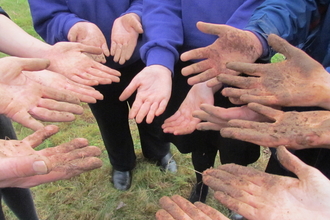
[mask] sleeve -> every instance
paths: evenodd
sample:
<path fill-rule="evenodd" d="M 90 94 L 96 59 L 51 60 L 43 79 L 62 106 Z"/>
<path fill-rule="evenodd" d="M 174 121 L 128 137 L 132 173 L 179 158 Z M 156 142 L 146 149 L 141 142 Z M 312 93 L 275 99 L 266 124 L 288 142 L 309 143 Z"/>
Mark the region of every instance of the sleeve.
<path fill-rule="evenodd" d="M 128 10 L 124 13 L 123 12 L 123 16 L 124 14 L 133 13 L 137 14 L 141 19 L 142 15 L 142 10 L 143 0 L 133 0 L 131 3 L 131 4 Z"/>
<path fill-rule="evenodd" d="M 9 18 L 10 18 L 8 14 L 1 8 L 3 7 L 0 7 L 0 14 L 4 15 Z"/>
<path fill-rule="evenodd" d="M 272 33 L 277 35 L 285 39 L 294 45 L 298 45 L 306 41 L 310 31 L 310 25 L 319 19 L 318 7 L 316 1 L 312 0 L 280 0 L 282 1 L 274 0 L 267 0 L 258 7 L 250 19 L 248 24 L 245 29 L 256 33 L 259 38 L 264 40 L 264 42 L 267 42 L 267 36 Z M 271 50 L 268 44 L 262 44 L 267 46 L 269 48 L 264 48 L 267 59 L 272 56 L 275 52 Z"/>
<path fill-rule="evenodd" d="M 50 44 L 54 44 L 59 41 L 67 41 L 67 35 L 71 27 L 76 23 L 80 21 L 85 21 L 84 19 L 78 18 L 75 14 L 71 13 L 68 8 L 65 0 L 56 0 L 58 1 L 50 0 L 29 0 L 30 8 L 35 30 L 46 42 Z"/>
<path fill-rule="evenodd" d="M 143 11 L 142 22 L 144 30 L 143 38 L 146 43 L 141 47 L 140 52 L 142 60 L 146 63 L 147 66 L 154 65 L 156 64 L 165 66 L 173 72 L 175 62 L 179 59 L 179 53 L 176 49 L 183 44 L 183 30 L 181 18 L 181 1 L 173 0 L 144 0 L 143 5 Z"/>

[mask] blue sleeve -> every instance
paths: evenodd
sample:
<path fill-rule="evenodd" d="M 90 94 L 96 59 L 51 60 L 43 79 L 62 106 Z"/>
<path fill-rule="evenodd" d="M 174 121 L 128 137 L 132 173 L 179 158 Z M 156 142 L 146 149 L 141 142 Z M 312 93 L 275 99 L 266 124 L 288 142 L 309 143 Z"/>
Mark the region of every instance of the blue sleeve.
<path fill-rule="evenodd" d="M 130 8 L 124 13 L 123 14 L 133 13 L 137 14 L 141 19 L 142 15 L 142 8 L 143 0 L 133 0 L 131 3 Z"/>
<path fill-rule="evenodd" d="M 316 1 L 312 0 L 265 0 L 265 2 L 258 7 L 254 13 L 245 29 L 254 32 L 266 41 L 267 41 L 267 36 L 272 33 L 277 35 L 285 39 L 294 45 L 298 45 L 306 41 L 310 31 L 310 25 L 314 22 L 318 20 L 319 16 L 318 9 Z M 267 45 L 268 48 L 264 48 L 266 51 L 267 59 L 272 56 L 275 52 L 271 50 L 267 43 L 263 45 Z"/>
<path fill-rule="evenodd" d="M 71 13 L 66 4 L 66 0 L 29 0 L 30 8 L 35 30 L 48 44 L 53 44 L 59 41 L 67 41 L 67 35 L 71 27 L 76 23 L 80 21 L 85 21 L 84 19 L 78 18 L 75 14 Z"/>
<path fill-rule="evenodd" d="M 183 44 L 183 31 L 181 19 L 181 6 L 180 1 L 174 0 L 143 0 L 143 11 L 142 22 L 144 30 L 143 38 L 146 43 L 141 47 L 140 52 L 142 60 L 149 66 L 155 64 L 164 66 L 168 68 L 173 72 L 175 62 L 179 59 L 179 55 L 177 48 Z"/>

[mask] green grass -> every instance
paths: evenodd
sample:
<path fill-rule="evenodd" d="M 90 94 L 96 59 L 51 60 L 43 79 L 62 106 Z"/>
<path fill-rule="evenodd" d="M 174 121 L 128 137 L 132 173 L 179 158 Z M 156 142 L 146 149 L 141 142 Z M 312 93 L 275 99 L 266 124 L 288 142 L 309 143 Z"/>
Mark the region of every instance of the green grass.
<path fill-rule="evenodd" d="M 145 160 L 142 155 L 139 141 L 139 137 L 135 123 L 131 121 L 132 136 L 134 137 L 137 159 L 137 166 L 133 172 L 133 182 L 130 190 L 123 192 L 115 190 L 109 180 L 111 167 L 97 126 L 95 120 L 88 107 L 88 105 L 84 104 L 85 111 L 83 115 L 77 117 L 76 121 L 69 123 L 54 123 L 60 127 L 60 132 L 52 137 L 46 140 L 38 149 L 55 146 L 78 137 L 83 137 L 89 140 L 90 144 L 100 147 L 102 150 L 101 158 L 105 164 L 101 168 L 81 175 L 68 180 L 51 183 L 38 186 L 31 189 L 40 219 L 47 220 L 63 219 L 68 220 L 79 219 L 84 220 L 88 219 L 137 220 L 154 219 L 155 212 L 159 209 L 158 200 L 165 195 L 169 196 L 177 194 L 188 197 L 192 186 L 196 182 L 195 177 L 191 162 L 190 154 L 181 154 L 173 147 L 171 148 L 178 165 L 178 174 L 173 174 L 160 172 L 159 168 Z M 26 0 L 1 0 L 1 5 L 7 12 L 11 16 L 12 20 L 30 34 L 40 39 L 33 29 L 28 5 Z M 207 204 L 216 208 L 226 214 L 227 210 L 214 199 L 212 191 L 208 195 Z M 14 126 L 20 140 L 33 132 L 14 122 Z M 268 157 L 266 152 L 253 166 L 261 170 Z M 4 205 L 5 214 L 9 220 L 16 219 L 9 209 Z"/>

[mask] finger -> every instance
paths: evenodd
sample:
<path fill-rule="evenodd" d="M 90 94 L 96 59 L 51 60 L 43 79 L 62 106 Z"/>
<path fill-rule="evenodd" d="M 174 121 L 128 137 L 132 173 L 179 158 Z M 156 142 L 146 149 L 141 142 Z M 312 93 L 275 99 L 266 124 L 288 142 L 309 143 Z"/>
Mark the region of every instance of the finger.
<path fill-rule="evenodd" d="M 211 88 L 217 86 L 218 86 L 220 90 L 223 86 L 222 83 L 218 81 L 216 77 L 215 77 L 211 79 L 207 82 L 207 86 Z"/>
<path fill-rule="evenodd" d="M 81 77 L 77 75 L 73 75 L 73 76 L 69 78 L 71 80 L 77 83 L 88 86 L 94 86 L 99 85 L 99 82 L 97 80 L 93 79 L 87 79 L 81 78 Z"/>
<path fill-rule="evenodd" d="M 138 112 L 135 115 L 136 121 L 137 123 L 141 123 L 143 120 L 147 115 L 150 109 L 151 105 L 151 103 L 146 101 L 141 105 L 140 106 L 140 107 L 134 107 L 134 102 L 133 104 L 132 111 L 133 109 Z M 133 113 L 132 116 L 130 113 L 130 117 L 133 117 Z M 154 114 L 153 116 L 151 116 L 153 121 Z M 138 110 L 136 109 L 138 108 Z"/>
<path fill-rule="evenodd" d="M 254 64 L 250 63 L 234 62 L 230 62 L 226 64 L 226 66 L 227 68 L 235 71 L 240 73 L 244 73 L 251 76 L 261 76 L 262 74 L 268 66 L 267 64 Z"/>
<path fill-rule="evenodd" d="M 74 139 L 69 142 L 64 143 L 57 146 L 56 147 L 46 148 L 42 150 L 38 151 L 38 154 L 45 156 L 50 156 L 57 153 L 67 153 L 77 149 L 83 148 L 87 146 L 88 146 L 88 140 L 83 138 L 78 138 Z"/>
<path fill-rule="evenodd" d="M 230 220 L 220 212 L 217 210 L 201 202 L 195 202 L 194 205 L 199 209 L 202 211 L 213 220 Z"/>
<path fill-rule="evenodd" d="M 78 47 L 81 53 L 82 52 L 93 54 L 99 55 L 103 53 L 102 49 L 99 47 L 92 46 L 80 43 L 72 43 L 72 47 L 74 46 L 73 44 L 76 44 Z"/>
<path fill-rule="evenodd" d="M 84 172 L 93 170 L 101 167 L 102 166 L 102 162 L 99 158 L 93 157 L 86 157 L 88 158 L 84 158 L 78 159 L 74 161 L 68 162 L 61 167 L 54 171 L 53 170 L 49 173 L 45 175 L 41 175 L 37 176 L 24 178 L 23 181 L 24 187 L 30 188 L 31 187 L 42 184 L 56 181 L 69 179 L 75 176 L 79 175 Z"/>
<path fill-rule="evenodd" d="M 252 102 L 257 103 L 259 103 L 263 105 L 280 105 L 280 101 L 275 96 L 269 95 L 261 96 L 255 95 L 243 94 L 240 96 L 240 100 L 246 103 Z"/>
<path fill-rule="evenodd" d="M 22 68 L 22 70 L 29 71 L 37 71 L 46 69 L 50 64 L 50 61 L 46 59 L 32 58 L 19 58 L 19 60 L 16 60 L 22 65 L 20 65 Z"/>
<path fill-rule="evenodd" d="M 189 85 L 193 85 L 198 83 L 207 81 L 224 72 L 221 72 L 221 70 L 216 70 L 213 68 L 211 68 L 195 76 L 191 77 L 188 79 L 188 83 Z M 208 87 L 210 87 L 214 86 L 211 82 L 208 84 L 212 85 Z M 216 83 L 219 84 L 219 82 Z"/>
<path fill-rule="evenodd" d="M 194 49 L 183 53 L 182 55 L 181 53 L 180 59 L 185 62 L 186 61 L 197 59 L 204 59 L 208 57 L 208 49 L 206 48 L 197 48 L 199 49 Z M 189 66 L 182 69 L 182 74 L 185 76 L 195 73 L 200 72 L 199 69 L 200 68 L 196 62 L 197 65 L 193 64 Z"/>
<path fill-rule="evenodd" d="M 71 113 L 54 111 L 46 109 L 47 108 L 34 107 L 36 108 L 31 109 L 29 112 L 32 117 L 38 120 L 50 122 L 69 122 L 75 120 L 75 116 Z"/>
<path fill-rule="evenodd" d="M 80 103 L 79 99 L 70 92 L 68 91 L 61 91 L 54 89 L 50 87 L 40 86 L 41 87 L 43 92 L 42 97 L 45 98 L 55 100 L 62 102 L 77 104 L 81 104 Z M 76 106 L 71 104 L 70 106 Z M 42 100 L 44 100 L 43 98 Z"/>
<path fill-rule="evenodd" d="M 175 220 L 168 212 L 163 209 L 161 209 L 157 211 L 156 214 L 156 219 L 159 220 Z"/>
<path fill-rule="evenodd" d="M 176 203 L 170 198 L 166 196 L 163 196 L 159 201 L 159 203 L 164 210 L 165 210 L 172 215 L 174 219 L 179 220 L 191 220 L 191 219 Z"/>
<path fill-rule="evenodd" d="M 122 93 L 119 98 L 120 101 L 124 101 L 128 99 L 128 98 L 137 90 L 138 86 L 139 85 L 134 82 L 134 78 L 131 82 L 125 89 Z M 136 99 L 135 102 L 137 101 Z"/>
<path fill-rule="evenodd" d="M 236 76 L 224 74 L 221 74 L 217 76 L 217 80 L 222 83 L 244 89 L 256 88 L 259 83 L 260 79 L 261 78 L 252 77 L 248 77 Z"/>
<path fill-rule="evenodd" d="M 309 173 L 306 171 L 312 168 L 303 162 L 297 157 L 291 153 L 283 146 L 279 146 L 277 149 L 277 157 L 280 162 L 285 168 L 294 173 L 298 176 L 299 179 L 304 179 L 304 177 L 308 176 Z"/>
<path fill-rule="evenodd" d="M 38 107 L 61 112 L 64 112 L 76 114 L 82 114 L 84 109 L 83 110 L 82 106 L 65 102 L 60 102 L 50 99 L 40 99 L 38 103 Z M 32 112 L 36 113 L 36 111 L 34 111 L 38 109 L 32 109 L 31 108 Z"/>
<path fill-rule="evenodd" d="M 126 61 L 125 57 L 126 58 L 127 47 L 128 47 L 127 43 L 126 43 L 122 45 L 122 49 L 121 54 L 119 60 L 119 64 L 123 65 Z"/>
<path fill-rule="evenodd" d="M 183 68 L 181 71 L 181 72 L 183 76 L 187 76 L 192 74 L 199 73 L 203 72 L 209 69 L 210 68 L 208 63 L 207 60 L 203 60 L 205 61 L 202 61 L 195 63 Z M 183 56 L 182 54 L 181 57 Z M 201 56 L 203 55 L 198 55 Z"/>
<path fill-rule="evenodd" d="M 50 170 L 51 167 L 50 162 L 47 158 L 42 156 L 36 155 L 29 155 L 27 156 L 13 157 L 1 158 L 1 164 L 0 169 L 1 179 L 3 180 L 15 178 L 20 178 L 37 175 L 47 174 Z M 10 187 L 15 187 L 14 185 L 10 185 Z M 2 182 L 3 181 L 0 181 L 0 187 Z M 5 186 L 3 187 L 9 187 L 7 186 L 9 185 Z"/>
<path fill-rule="evenodd" d="M 219 36 L 223 34 L 225 34 L 232 28 L 229 28 L 225 25 L 214 24 L 210 23 L 202 22 L 197 22 L 196 26 L 201 32 L 213 35 L 217 35 Z"/>
<path fill-rule="evenodd" d="M 29 143 L 27 144 L 34 148 L 38 146 L 46 139 L 57 133 L 59 131 L 59 127 L 58 127 L 54 125 L 48 125 L 38 130 L 32 134 L 28 136 L 21 141 Z"/>
<path fill-rule="evenodd" d="M 90 74 L 89 78 L 91 78 L 97 80 L 99 84 L 111 84 L 113 82 L 119 82 L 120 80 L 118 76 L 113 76 L 115 75 L 105 73 L 99 69 L 91 68 L 86 71 Z"/>
<path fill-rule="evenodd" d="M 102 49 L 104 55 L 108 57 L 110 54 L 110 52 L 107 44 L 105 41 L 105 43 L 101 45 L 101 49 Z"/>
<path fill-rule="evenodd" d="M 246 106 L 252 110 L 258 113 L 266 116 L 270 119 L 274 120 L 275 121 L 279 119 L 283 116 L 284 112 L 280 110 L 275 109 L 271 107 L 262 105 L 257 103 L 250 103 Z"/>
<path fill-rule="evenodd" d="M 221 92 L 223 96 L 233 98 L 239 98 L 243 95 L 247 93 L 248 89 L 240 89 L 229 87 L 225 87 L 227 88 L 224 88 Z"/>
<path fill-rule="evenodd" d="M 116 49 L 113 60 L 115 61 L 113 62 L 118 62 L 121 56 L 122 52 L 122 45 L 121 44 L 117 44 L 116 47 Z"/>
<path fill-rule="evenodd" d="M 7 116 L 16 122 L 22 124 L 22 125 L 31 129 L 35 131 L 44 127 L 44 125 L 43 124 L 32 117 L 31 116 L 26 110 L 22 109 L 16 113 L 12 116 L 8 115 Z"/>
<path fill-rule="evenodd" d="M 245 219 L 256 219 L 254 215 L 252 214 L 256 212 L 256 211 L 254 207 L 246 203 L 240 201 L 223 192 L 217 191 L 214 196 L 220 203 L 224 205 L 231 210 L 245 217 L 247 218 Z"/>
<path fill-rule="evenodd" d="M 130 59 L 133 53 L 136 46 L 136 42 L 132 43 L 131 41 L 128 45 L 127 49 L 125 51 L 125 57 L 124 55 L 125 61 L 126 61 Z"/>
<path fill-rule="evenodd" d="M 97 62 L 93 61 L 93 69 L 96 69 L 100 71 L 99 75 L 98 76 L 106 77 L 107 75 L 118 76 L 118 77 L 121 76 L 121 73 L 118 71 L 114 69 L 108 67 L 104 65 Z"/>
<path fill-rule="evenodd" d="M 221 125 L 209 122 L 202 122 L 196 125 L 196 129 L 202 131 L 210 130 L 219 131 L 224 127 Z"/>
<path fill-rule="evenodd" d="M 171 198 L 183 211 L 189 215 L 191 219 L 202 220 L 213 220 L 210 218 L 201 211 L 190 202 L 182 197 L 178 195 L 173 195 Z"/>
<path fill-rule="evenodd" d="M 156 114 L 156 110 L 158 109 L 158 103 L 153 103 L 150 108 L 149 113 L 148 111 L 146 121 L 148 124 L 152 123 L 153 120 Z"/>
<path fill-rule="evenodd" d="M 141 22 L 136 19 L 132 19 L 131 22 L 132 22 L 131 26 L 137 33 L 142 34 L 143 32 L 143 30 Z"/>
<path fill-rule="evenodd" d="M 285 40 L 278 36 L 274 34 L 270 34 L 268 37 L 268 41 L 269 45 L 270 46 L 276 51 L 282 54 L 288 59 L 290 59 L 296 56 L 300 56 L 301 52 L 295 47 L 291 45 Z"/>

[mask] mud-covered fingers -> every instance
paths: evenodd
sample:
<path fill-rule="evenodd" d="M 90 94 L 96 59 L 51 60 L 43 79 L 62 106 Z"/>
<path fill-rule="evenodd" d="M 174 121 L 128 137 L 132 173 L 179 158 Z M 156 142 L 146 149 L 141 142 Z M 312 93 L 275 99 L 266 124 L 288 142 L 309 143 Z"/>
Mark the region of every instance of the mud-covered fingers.
<path fill-rule="evenodd" d="M 254 220 L 256 219 L 254 214 L 256 211 L 253 205 L 240 201 L 240 199 L 235 198 L 229 195 L 225 192 L 217 191 L 216 193 L 215 191 L 214 197 L 222 204 L 231 210 L 247 218 L 248 219 Z"/>
<path fill-rule="evenodd" d="M 90 79 L 97 80 L 99 84 L 110 84 L 113 82 L 119 82 L 120 80 L 119 76 L 117 74 L 115 75 L 111 73 L 105 72 L 104 71 L 97 68 L 89 68 L 87 71 L 87 73 L 83 74 L 84 76 L 80 75 L 83 77 L 86 77 L 86 79 Z"/>
<path fill-rule="evenodd" d="M 67 153 L 73 151 L 77 149 L 82 149 L 88 146 L 88 140 L 84 138 L 76 138 L 68 142 L 60 144 L 60 145 L 53 147 L 46 148 L 37 152 L 37 153 L 45 156 L 49 156 L 51 155 Z M 96 154 L 100 153 L 100 150 L 96 149 L 94 149 L 94 150 Z"/>
<path fill-rule="evenodd" d="M 156 219 L 159 220 L 175 220 L 166 210 L 162 209 L 161 209 L 157 211 L 155 217 L 156 215 Z"/>
<path fill-rule="evenodd" d="M 178 195 L 174 195 L 170 198 L 192 219 L 197 220 L 212 220 L 212 219 L 194 205 L 191 202 L 184 198 Z"/>
<path fill-rule="evenodd" d="M 250 89 L 257 88 L 260 83 L 260 78 L 258 77 L 251 77 L 237 76 L 226 74 L 221 74 L 217 76 L 217 80 L 222 83 L 233 86 L 243 89 Z"/>
<path fill-rule="evenodd" d="M 28 145 L 34 148 L 38 146 L 46 139 L 57 133 L 59 131 L 59 127 L 58 127 L 55 125 L 49 125 L 37 130 L 37 131 L 23 139 L 22 141 L 28 143 Z"/>
<path fill-rule="evenodd" d="M 72 104 L 69 105 L 72 107 L 75 105 L 71 105 L 74 104 L 80 104 L 80 102 L 79 98 L 74 95 L 71 91 L 59 90 L 57 90 L 53 88 L 42 86 L 40 85 L 41 90 L 42 88 L 42 98 L 46 98 L 50 100 L 54 100 L 65 103 L 72 103 Z M 45 105 L 46 104 L 49 102 L 45 101 Z M 42 99 L 40 100 L 44 100 L 46 99 Z M 55 109 L 53 108 L 52 108 L 50 109 Z M 40 104 L 42 104 L 41 102 Z M 53 102 L 52 104 L 54 104 Z"/>
<path fill-rule="evenodd" d="M 226 67 L 231 70 L 241 73 L 244 73 L 251 76 L 261 76 L 269 66 L 271 64 L 260 64 L 250 63 L 234 62 L 230 62 L 226 64 Z"/>
<path fill-rule="evenodd" d="M 230 220 L 220 212 L 217 210 L 201 202 L 195 202 L 194 205 L 199 209 L 202 211 L 213 220 Z"/>
<path fill-rule="evenodd" d="M 174 219 L 179 220 L 191 220 L 191 218 L 169 197 L 165 196 L 163 196 L 159 201 L 160 206 L 170 214 Z"/>

